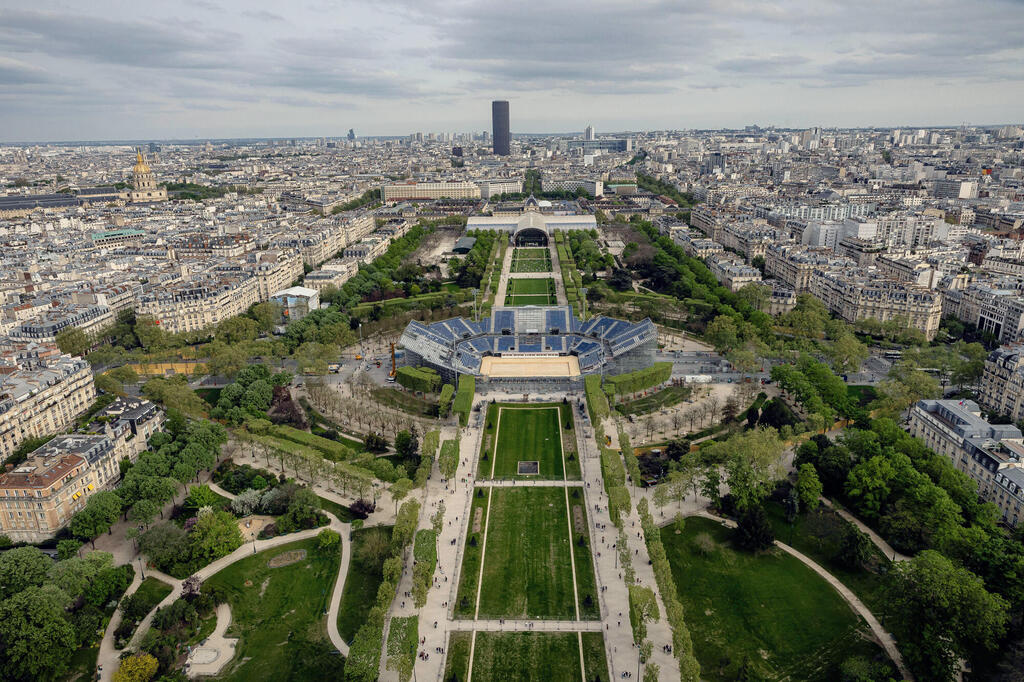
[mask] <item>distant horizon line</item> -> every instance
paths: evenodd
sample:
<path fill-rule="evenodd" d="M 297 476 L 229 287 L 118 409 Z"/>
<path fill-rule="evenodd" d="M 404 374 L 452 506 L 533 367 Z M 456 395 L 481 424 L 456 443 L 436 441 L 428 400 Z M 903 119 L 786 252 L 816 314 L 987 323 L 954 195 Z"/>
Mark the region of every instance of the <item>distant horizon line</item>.
<path fill-rule="evenodd" d="M 218 137 L 168 138 L 85 139 L 75 140 L 38 140 L 0 141 L 0 146 L 58 145 L 63 146 L 79 145 L 102 146 L 118 146 L 139 143 L 157 143 L 187 145 L 233 142 L 261 142 L 283 140 L 315 140 L 348 141 L 347 131 L 336 135 L 302 135 Z M 874 131 L 903 129 L 946 130 L 964 127 L 975 129 L 987 129 L 1011 126 L 1024 126 L 1024 122 L 935 125 L 906 124 L 887 126 L 830 126 L 822 125 L 797 127 L 749 124 L 760 131 L 791 132 L 804 131 L 814 127 L 834 131 Z M 670 132 L 674 133 L 689 132 L 697 133 L 716 132 L 748 132 L 746 128 L 725 127 L 721 128 L 659 128 L 602 132 L 600 136 L 631 135 Z M 511 132 L 512 138 L 549 137 L 560 137 L 585 134 L 585 130 L 554 132 Z M 431 134 L 422 130 L 404 134 L 384 135 L 357 135 L 355 140 L 403 140 L 416 133 Z M 489 131 L 482 129 L 478 131 L 458 131 L 450 134 L 470 134 Z M 442 130 L 442 134 L 451 132 Z"/>

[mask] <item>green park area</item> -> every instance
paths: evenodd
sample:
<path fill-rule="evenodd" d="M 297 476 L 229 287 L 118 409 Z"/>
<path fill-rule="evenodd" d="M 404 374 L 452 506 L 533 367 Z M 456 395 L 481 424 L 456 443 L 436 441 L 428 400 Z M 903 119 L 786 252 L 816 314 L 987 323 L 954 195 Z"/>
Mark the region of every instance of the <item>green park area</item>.
<path fill-rule="evenodd" d="M 239 638 L 234 658 L 220 678 L 228 680 L 287 679 L 340 679 L 345 660 L 333 654 L 334 649 L 327 636 L 324 617 L 338 569 L 339 559 L 336 545 L 332 552 L 320 552 L 317 539 L 309 539 L 273 548 L 237 562 L 207 580 L 206 585 L 220 590 L 230 605 L 233 618 L 226 636 Z"/>
<path fill-rule="evenodd" d="M 839 665 L 853 656 L 875 657 L 881 650 L 871 642 L 868 628 L 827 582 L 793 557 L 777 549 L 755 554 L 733 550 L 730 539 L 731 531 L 709 519 L 689 518 L 681 534 L 672 526 L 662 529 L 662 536 L 700 665 L 703 680 L 767 679 L 839 680 Z"/>
<path fill-rule="evenodd" d="M 476 612 L 476 596 L 479 591 L 479 618 L 526 618 L 571 620 L 577 618 L 577 592 L 579 596 L 579 617 L 596 618 L 598 614 L 594 573 L 587 535 L 585 505 L 577 487 L 568 495 L 571 512 L 567 509 L 566 490 L 560 487 L 480 488 L 476 491 L 470 520 L 471 532 L 465 555 L 456 614 L 472 618 Z M 573 569 L 574 559 L 576 568 L 575 587 Z M 490 505 L 482 503 L 489 495 Z"/>
<path fill-rule="evenodd" d="M 517 306 L 528 305 L 554 305 L 556 300 L 554 279 L 548 278 L 542 279 L 520 278 L 511 278 L 508 282 L 505 305 Z"/>

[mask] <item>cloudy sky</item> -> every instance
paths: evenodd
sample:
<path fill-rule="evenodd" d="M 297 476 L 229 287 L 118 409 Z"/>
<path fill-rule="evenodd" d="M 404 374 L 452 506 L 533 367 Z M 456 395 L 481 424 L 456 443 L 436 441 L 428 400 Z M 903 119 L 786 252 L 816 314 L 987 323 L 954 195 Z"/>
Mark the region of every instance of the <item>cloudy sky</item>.
<path fill-rule="evenodd" d="M 1024 112 L 1024 0 L 808 0 L 775 2 L 754 0 L 590 0 L 411 0 L 263 2 L 259 0 L 90 0 L 86 2 L 0 0 L 0 141 L 318 136 L 342 136 L 350 126 L 362 135 L 481 130 L 490 127 L 490 99 L 510 99 L 513 132 L 578 131 L 591 122 L 599 131 L 733 127 L 751 124 L 790 126 L 945 125 L 1021 122 Z"/>

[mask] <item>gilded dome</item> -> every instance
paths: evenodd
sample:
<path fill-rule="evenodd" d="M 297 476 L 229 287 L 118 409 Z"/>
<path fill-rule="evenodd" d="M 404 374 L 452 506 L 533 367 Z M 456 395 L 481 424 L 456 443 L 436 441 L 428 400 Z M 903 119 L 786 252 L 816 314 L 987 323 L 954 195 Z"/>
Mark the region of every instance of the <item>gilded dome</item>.
<path fill-rule="evenodd" d="M 149 167 L 145 162 L 141 150 L 137 150 L 137 161 L 133 169 L 134 174 L 146 173 L 150 173 L 151 171 Z"/>

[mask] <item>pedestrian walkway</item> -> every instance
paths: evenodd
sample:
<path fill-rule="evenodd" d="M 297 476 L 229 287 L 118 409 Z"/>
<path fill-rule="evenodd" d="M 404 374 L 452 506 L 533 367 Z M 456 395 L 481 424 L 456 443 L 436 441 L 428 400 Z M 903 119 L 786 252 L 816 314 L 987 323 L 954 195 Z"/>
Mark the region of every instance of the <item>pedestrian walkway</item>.
<path fill-rule="evenodd" d="M 217 606 L 216 613 L 217 623 L 214 631 L 207 639 L 190 651 L 185 664 L 185 672 L 190 678 L 217 675 L 234 656 L 238 638 L 228 638 L 224 636 L 231 621 L 231 612 L 229 604 L 223 603 Z"/>
<path fill-rule="evenodd" d="M 485 479 L 474 482 L 474 486 L 483 488 L 492 487 L 578 487 L 583 485 L 583 481 L 579 480 L 548 480 L 526 479 Z"/>

